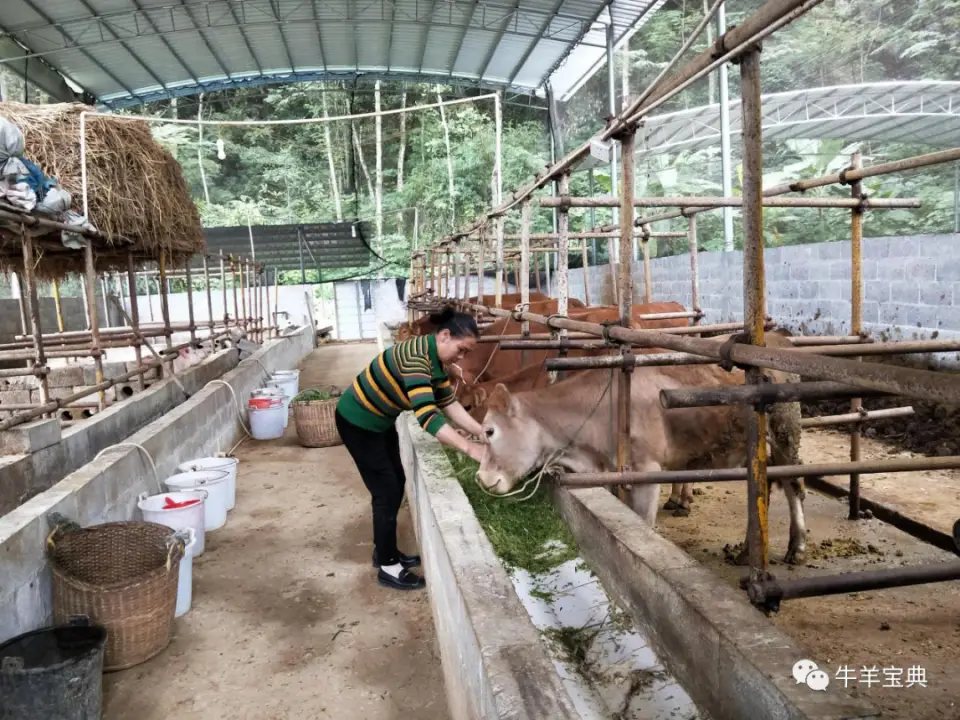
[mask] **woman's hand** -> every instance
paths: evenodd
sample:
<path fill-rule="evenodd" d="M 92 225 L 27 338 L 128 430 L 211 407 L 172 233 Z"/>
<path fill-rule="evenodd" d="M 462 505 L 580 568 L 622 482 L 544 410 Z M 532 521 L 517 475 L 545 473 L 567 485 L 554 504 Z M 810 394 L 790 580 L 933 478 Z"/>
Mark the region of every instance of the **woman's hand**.
<path fill-rule="evenodd" d="M 481 464 L 485 452 L 485 448 L 484 446 L 474 442 L 469 442 L 466 452 L 471 458 Z"/>
<path fill-rule="evenodd" d="M 484 445 L 478 443 L 467 439 L 460 434 L 450 425 L 444 425 L 438 432 L 436 436 L 439 441 L 460 451 L 478 462 L 481 462 L 485 451 Z"/>
<path fill-rule="evenodd" d="M 457 426 L 468 433 L 477 437 L 483 437 L 483 430 L 481 424 L 472 418 L 459 402 L 454 402 L 443 411 Z"/>

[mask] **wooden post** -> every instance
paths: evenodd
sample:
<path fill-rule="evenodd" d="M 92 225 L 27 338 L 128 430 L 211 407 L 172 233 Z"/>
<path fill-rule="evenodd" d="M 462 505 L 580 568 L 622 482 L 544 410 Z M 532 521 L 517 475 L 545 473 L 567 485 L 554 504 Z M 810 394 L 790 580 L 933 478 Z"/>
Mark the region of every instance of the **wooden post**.
<path fill-rule="evenodd" d="M 523 199 L 521 206 L 521 274 L 520 284 L 521 304 L 525 311 L 529 309 L 530 293 L 529 275 L 530 271 L 530 253 L 531 215 L 532 211 L 530 199 Z M 529 335 L 529 320 L 522 320 L 522 335 Z"/>
<path fill-rule="evenodd" d="M 644 279 L 644 302 L 648 304 L 652 303 L 652 273 L 649 247 L 650 231 L 649 226 L 645 225 L 642 229 L 641 239 L 643 257 Z"/>
<path fill-rule="evenodd" d="M 584 281 L 585 302 L 588 307 L 591 303 L 590 287 L 589 278 L 589 269 L 588 248 L 586 239 L 581 239 L 582 267 Z"/>
<path fill-rule="evenodd" d="M 212 301 L 212 293 L 210 281 L 210 276 L 208 258 L 206 254 L 202 254 L 205 290 L 208 308 L 208 325 L 211 339 L 215 333 L 215 325 Z"/>
<path fill-rule="evenodd" d="M 851 212 L 851 276 L 852 280 L 851 295 L 851 335 L 859 335 L 863 329 L 863 318 L 862 309 L 863 295 L 862 270 L 863 210 L 855 207 Z M 858 474 L 852 473 L 849 479 L 849 496 L 848 517 L 852 520 L 858 520 L 860 516 L 860 479 Z M 852 423 L 850 431 L 850 459 L 855 462 L 860 460 L 860 423 Z M 862 183 L 858 180 L 851 183 L 851 198 L 860 199 L 862 194 Z M 862 400 L 858 397 L 852 399 L 850 407 L 852 413 L 859 413 L 862 407 Z M 851 161 L 851 167 L 858 170 L 861 166 L 861 152 L 854 152 Z M 854 359 L 860 361 L 860 356 Z"/>
<path fill-rule="evenodd" d="M 635 167 L 635 132 L 632 128 L 620 137 L 621 161 L 619 225 L 620 277 L 618 292 L 619 319 L 622 327 L 627 328 L 631 326 L 633 297 L 632 246 L 634 211 L 633 202 Z M 631 382 L 633 366 L 625 361 L 618 376 L 617 470 L 623 472 L 631 468 Z M 617 495 L 622 502 L 629 505 L 629 487 L 617 485 Z M 630 345 L 622 345 L 620 351 L 623 356 L 631 352 Z"/>
<path fill-rule="evenodd" d="M 483 304 L 482 300 L 485 293 L 484 290 L 484 273 L 485 259 L 484 254 L 485 246 L 483 234 L 481 233 L 479 240 L 479 255 L 477 272 L 478 278 L 478 303 Z"/>
<path fill-rule="evenodd" d="M 765 304 L 765 283 L 763 257 L 764 243 L 762 223 L 762 130 L 760 64 L 759 49 L 753 48 L 740 56 L 742 105 L 743 167 L 743 196 L 742 211 L 744 231 L 743 273 L 744 295 L 744 331 L 750 345 L 764 346 Z M 762 582 L 768 577 L 769 542 L 768 538 L 767 420 L 765 411 L 749 407 L 746 411 L 747 419 L 748 474 L 748 546 L 750 562 L 750 582 Z M 756 385 L 763 382 L 762 370 L 751 367 L 746 370 L 746 384 Z"/>
<path fill-rule="evenodd" d="M 26 307 L 26 314 L 29 315 L 34 348 L 34 369 L 45 368 L 47 363 L 43 343 L 41 319 L 36 277 L 34 273 L 35 263 L 35 252 L 33 236 L 21 225 L 22 248 L 24 265 L 23 279 L 25 280 L 26 288 L 21 287 L 20 295 Z M 46 405 L 50 400 L 48 377 L 45 372 L 40 378 L 40 405 Z"/>
<path fill-rule="evenodd" d="M 237 285 L 238 281 L 234 259 L 231 253 L 229 257 L 230 267 L 230 274 L 233 298 L 234 316 L 234 323 L 236 327 L 240 327 L 241 319 L 239 310 L 239 306 Z"/>
<path fill-rule="evenodd" d="M 185 267 L 185 276 L 188 312 L 188 320 L 190 339 L 192 344 L 196 344 L 195 320 L 193 302 L 192 275 L 190 265 L 192 258 L 188 258 Z"/>
<path fill-rule="evenodd" d="M 237 273 L 240 279 L 240 309 L 243 319 L 243 328 L 244 332 L 249 332 L 250 326 L 250 321 L 247 315 L 247 291 L 246 286 L 247 266 L 247 262 L 244 258 L 240 258 L 240 266 Z"/>
<path fill-rule="evenodd" d="M 139 332 L 139 314 L 135 264 L 132 250 L 128 250 L 127 255 L 127 271 L 130 296 L 130 324 L 135 336 L 133 341 L 137 365 L 142 367 L 143 363 L 141 341 L 136 337 Z M 144 375 L 141 373 L 137 375 L 138 388 L 141 392 L 146 388 L 145 384 Z M 149 277 L 146 277 L 146 283 L 149 287 Z"/>
<path fill-rule="evenodd" d="M 91 340 L 91 350 L 94 357 L 96 385 L 104 382 L 102 357 L 101 353 L 98 314 L 96 299 L 96 274 L 92 243 L 91 239 L 87 238 L 85 242 L 85 276 L 86 294 L 89 313 Z M 104 390 L 99 390 L 98 395 L 98 407 L 102 412 L 106 407 L 106 399 Z"/>
<path fill-rule="evenodd" d="M 229 311 L 228 294 L 226 276 L 226 266 L 223 251 L 219 250 L 220 276 L 223 305 L 223 316 L 225 329 L 229 329 Z"/>
<path fill-rule="evenodd" d="M 701 311 L 699 296 L 699 279 L 697 233 L 696 215 L 689 215 L 688 238 L 690 256 L 691 276 L 691 309 L 698 313 Z M 693 319 L 693 325 L 699 325 L 701 318 L 698 316 Z"/>
<path fill-rule="evenodd" d="M 264 266 L 264 296 L 266 311 L 266 338 L 269 339 L 275 337 L 273 329 L 273 317 L 271 313 L 270 296 L 270 282 L 269 269 Z"/>
<path fill-rule="evenodd" d="M 169 310 L 168 286 L 166 274 L 166 254 L 161 252 L 159 260 L 159 266 L 161 310 L 161 314 L 164 325 L 166 342 L 166 349 L 173 347 Z M 172 363 L 174 356 L 171 359 L 170 373 L 174 374 Z"/>
<path fill-rule="evenodd" d="M 569 292 L 568 277 L 569 249 L 569 210 L 565 206 L 558 209 L 558 255 L 556 276 L 557 280 L 558 314 L 564 316 L 568 315 L 568 296 Z M 559 180 L 559 193 L 564 196 L 569 193 L 570 178 L 568 173 L 564 173 Z M 560 329 L 559 336 L 566 337 L 568 331 Z"/>
<path fill-rule="evenodd" d="M 62 306 L 59 283 L 57 279 L 52 280 L 52 290 L 55 303 L 58 331 L 62 333 L 65 331 L 65 327 Z"/>

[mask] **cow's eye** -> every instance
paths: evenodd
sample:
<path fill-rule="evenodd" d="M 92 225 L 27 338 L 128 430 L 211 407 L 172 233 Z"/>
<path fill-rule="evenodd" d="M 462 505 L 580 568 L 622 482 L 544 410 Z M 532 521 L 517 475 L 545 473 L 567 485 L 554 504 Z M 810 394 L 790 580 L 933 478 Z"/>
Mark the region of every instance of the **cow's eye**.
<path fill-rule="evenodd" d="M 486 428 L 485 433 L 488 438 L 492 437 L 494 433 L 494 429 L 492 428 Z"/>

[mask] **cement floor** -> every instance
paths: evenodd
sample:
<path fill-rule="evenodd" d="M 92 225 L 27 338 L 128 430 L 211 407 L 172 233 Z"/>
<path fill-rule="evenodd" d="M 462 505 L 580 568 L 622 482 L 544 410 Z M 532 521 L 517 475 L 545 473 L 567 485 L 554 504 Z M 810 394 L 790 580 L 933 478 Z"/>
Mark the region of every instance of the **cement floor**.
<path fill-rule="evenodd" d="M 310 720 L 324 718 L 343 720 L 445 720 L 449 718 L 427 592 L 401 593 L 378 587 L 370 561 L 372 549 L 369 497 L 344 446 L 309 450 L 298 445 L 292 420 L 284 439 L 262 442 L 247 439 L 236 451 L 240 459 L 236 505 L 223 529 L 208 534 L 206 552 L 194 562 L 193 607 L 176 622 L 174 640 L 162 654 L 138 667 L 105 676 L 105 720 Z M 322 346 L 302 362 L 301 387 L 324 384 L 346 385 L 376 353 L 376 344 Z M 411 553 L 416 547 L 407 509 L 401 512 L 401 547 Z"/>

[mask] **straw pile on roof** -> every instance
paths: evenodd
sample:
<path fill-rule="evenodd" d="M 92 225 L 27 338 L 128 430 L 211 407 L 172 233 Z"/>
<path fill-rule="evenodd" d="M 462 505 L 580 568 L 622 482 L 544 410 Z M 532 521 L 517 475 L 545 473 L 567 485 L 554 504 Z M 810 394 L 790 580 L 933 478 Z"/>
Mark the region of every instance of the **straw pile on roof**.
<path fill-rule="evenodd" d="M 163 251 L 175 266 L 182 264 L 190 254 L 206 250 L 201 221 L 178 162 L 152 137 L 148 123 L 88 114 L 86 121 L 87 167 L 89 220 L 108 240 L 96 244 L 98 269 L 126 268 L 126 251 L 131 248 L 138 257 L 156 259 Z M 80 113 L 94 108 L 81 104 L 28 105 L 0 102 L 0 114 L 19 127 L 25 138 L 25 156 L 72 194 L 73 208 L 82 214 L 83 204 L 80 142 Z M 78 271 L 83 269 L 83 252 L 73 251 L 66 255 L 46 253 L 37 271 L 42 275 L 59 275 L 68 270 Z"/>

